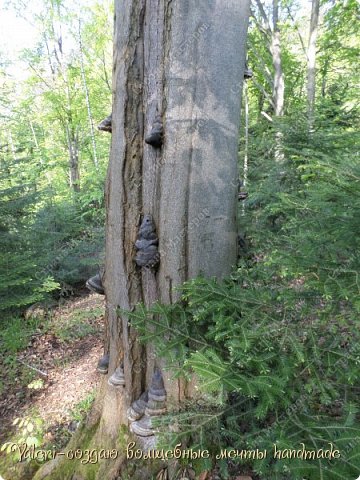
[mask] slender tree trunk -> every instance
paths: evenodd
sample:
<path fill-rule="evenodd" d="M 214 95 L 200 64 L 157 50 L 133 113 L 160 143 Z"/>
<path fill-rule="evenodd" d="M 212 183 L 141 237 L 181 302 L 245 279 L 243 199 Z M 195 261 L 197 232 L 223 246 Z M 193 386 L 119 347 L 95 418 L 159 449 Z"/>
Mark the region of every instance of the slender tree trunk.
<path fill-rule="evenodd" d="M 313 128 L 314 116 L 315 93 L 316 85 L 316 43 L 318 31 L 320 0 L 312 0 L 312 6 L 309 37 L 307 58 L 308 56 L 307 69 L 307 110 L 309 130 L 310 132 Z"/>
<path fill-rule="evenodd" d="M 79 161 L 78 142 L 77 135 L 71 128 L 67 127 L 68 155 L 69 153 L 69 178 L 70 186 L 74 192 L 80 192 L 80 180 Z"/>
<path fill-rule="evenodd" d="M 281 38 L 279 24 L 279 7 L 278 0 L 273 0 L 272 7 L 272 27 L 261 0 L 256 0 L 260 17 L 259 21 L 254 14 L 253 16 L 259 29 L 268 45 L 272 60 L 274 70 L 272 98 L 269 101 L 274 111 L 275 118 L 283 116 L 284 110 L 284 103 L 285 85 L 281 57 Z M 275 151 L 274 155 L 275 161 L 281 163 L 284 158 L 282 147 L 282 133 L 277 128 L 275 131 Z M 272 118 L 261 110 L 261 114 L 265 116 L 268 120 L 272 121 Z M 268 97 L 265 91 L 264 96 Z"/>
<path fill-rule="evenodd" d="M 285 89 L 284 78 L 282 69 L 281 54 L 281 50 L 280 31 L 278 23 L 279 9 L 278 4 L 278 0 L 273 0 L 273 29 L 270 48 L 274 70 L 274 85 L 273 94 L 274 112 L 275 116 L 282 116 L 284 107 L 284 93 Z"/>
<path fill-rule="evenodd" d="M 321 73 L 322 77 L 321 86 L 321 94 L 322 98 L 325 98 L 326 94 L 327 80 L 328 69 L 329 70 L 330 59 L 327 57 L 325 60 Z"/>
<path fill-rule="evenodd" d="M 93 116 L 92 115 L 90 99 L 88 87 L 87 85 L 85 72 L 83 48 L 81 30 L 81 22 L 79 17 L 79 32 L 78 37 L 79 41 L 80 63 L 82 80 L 84 89 L 85 96 L 87 108 L 88 118 L 91 138 L 93 150 L 93 159 L 96 169 L 98 169 L 98 163 L 96 142 L 94 128 Z"/>
<path fill-rule="evenodd" d="M 283 116 L 284 110 L 284 98 L 285 86 L 281 58 L 281 50 L 280 31 L 278 23 L 279 11 L 278 0 L 273 0 L 273 28 L 271 40 L 270 53 L 271 51 L 274 70 L 274 84 L 273 95 L 274 113 L 275 117 L 279 117 Z M 275 161 L 281 163 L 284 158 L 282 146 L 282 133 L 278 129 L 275 133 L 275 153 L 274 155 Z"/>
<path fill-rule="evenodd" d="M 161 367 L 167 393 L 167 404 L 170 409 L 192 394 L 191 388 L 165 372 L 163 362 L 154 357 L 151 346 L 142 348 L 123 310 L 131 310 L 141 300 L 148 306 L 157 300 L 166 303 L 176 302 L 180 296 L 173 288 L 200 274 L 221 278 L 229 273 L 237 258 L 237 217 L 238 179 L 237 152 L 241 99 L 236 87 L 241 85 L 244 72 L 246 35 L 249 12 L 249 0 L 220 0 L 195 2 L 188 0 L 130 0 L 126 3 L 115 1 L 112 142 L 106 192 L 107 215 L 105 284 L 110 342 L 110 376 L 122 361 L 124 363 L 125 388 L 110 387 L 105 380 L 86 426 L 86 430 L 95 429 L 90 444 L 118 446 L 128 425 L 127 408 L 147 388 L 155 366 Z M 157 271 L 137 267 L 134 261 L 136 240 L 141 219 L 144 214 L 153 216 L 159 240 L 160 264 Z M 142 470 L 136 461 L 133 473 L 125 477 L 124 449 L 116 462 L 100 462 L 95 478 L 114 479 L 121 471 L 124 478 L 141 479 L 153 478 L 148 469 L 155 468 L 149 461 Z M 144 142 L 157 115 L 161 116 L 165 134 L 163 148 L 155 148 Z M 85 479 L 86 466 L 70 467 L 72 471 L 61 479 Z M 52 468 L 50 479 L 57 480 L 56 465 L 35 478 L 46 478 Z M 77 435 L 76 444 L 83 441 L 83 431 Z"/>

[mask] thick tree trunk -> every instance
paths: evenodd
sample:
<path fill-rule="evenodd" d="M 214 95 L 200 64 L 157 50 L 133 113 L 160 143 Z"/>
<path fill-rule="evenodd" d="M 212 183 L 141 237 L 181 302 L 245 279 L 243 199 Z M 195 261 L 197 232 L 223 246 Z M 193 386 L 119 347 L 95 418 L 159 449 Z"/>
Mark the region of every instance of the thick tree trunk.
<path fill-rule="evenodd" d="M 118 395 L 117 421 L 110 419 L 108 428 L 117 430 L 120 423 L 126 421 L 125 412 L 131 401 L 138 397 L 150 379 L 154 366 L 154 359 L 147 363 L 125 316 L 119 318 L 116 308 L 131 309 L 139 300 L 149 305 L 158 299 L 166 303 L 178 300 L 172 288 L 200 274 L 220 277 L 228 274 L 236 261 L 237 155 L 237 141 L 241 99 L 231 94 L 231 88 L 242 79 L 243 73 L 248 5 L 244 2 L 201 2 L 195 6 L 188 1 L 176 2 L 146 2 L 138 0 L 125 10 L 119 6 L 116 11 L 115 56 L 112 151 L 108 173 L 107 196 L 108 204 L 105 285 L 109 310 L 109 323 L 112 334 L 110 351 L 111 357 L 110 372 L 114 370 L 123 355 L 126 384 L 124 399 Z M 157 228 L 161 259 L 158 273 L 147 271 L 140 272 L 134 263 L 134 245 L 142 214 L 152 214 Z M 144 135 L 149 132 L 157 112 L 162 115 L 165 131 L 165 143 L 160 151 L 144 143 Z M 177 382 L 171 382 L 167 374 L 165 382 L 169 402 L 179 402 L 185 395 L 184 387 Z"/>
<path fill-rule="evenodd" d="M 318 31 L 320 0 L 312 0 L 312 10 L 311 14 L 309 38 L 307 56 L 307 111 L 308 117 L 309 131 L 311 131 L 313 127 L 314 117 L 315 91 L 316 87 L 316 43 Z"/>
<path fill-rule="evenodd" d="M 120 310 L 130 310 L 141 300 L 148 306 L 157 300 L 166 303 L 176 302 L 179 294 L 172 289 L 185 281 L 200 274 L 221 278 L 229 273 L 237 258 L 237 211 L 238 177 L 237 154 L 241 99 L 240 95 L 245 63 L 245 47 L 249 8 L 249 0 L 218 0 L 194 2 L 189 0 L 129 0 L 126 4 L 116 1 L 114 48 L 112 142 L 106 192 L 107 214 L 105 284 L 110 343 L 109 376 L 122 361 L 124 365 L 125 388 L 113 388 L 104 381 L 91 418 L 91 426 L 99 422 L 92 444 L 119 446 L 119 433 L 128 427 L 127 408 L 148 386 L 155 366 L 160 367 L 164 376 L 168 408 L 179 403 L 183 398 L 193 395 L 189 386 L 174 380 L 164 370 L 163 362 L 154 357 L 151 346 L 144 348 L 138 343 L 136 334 Z M 137 267 L 134 261 L 136 241 L 142 215 L 152 215 L 159 239 L 160 264 L 157 271 Z M 157 115 L 161 116 L 165 132 L 163 147 L 156 148 L 144 142 Z M 113 479 L 120 468 L 121 458 L 116 465 L 102 464 L 94 478 Z M 142 473 L 139 466 L 130 478 L 151 478 L 149 472 Z"/>
<path fill-rule="evenodd" d="M 244 116 L 243 114 L 244 120 L 244 150 L 243 171 L 242 175 L 243 179 L 243 186 L 246 187 L 248 182 L 248 167 L 249 145 L 249 103 L 247 83 L 244 82 L 243 92 L 244 98 Z M 244 216 L 245 214 L 245 202 L 242 202 L 242 210 L 241 215 Z"/>

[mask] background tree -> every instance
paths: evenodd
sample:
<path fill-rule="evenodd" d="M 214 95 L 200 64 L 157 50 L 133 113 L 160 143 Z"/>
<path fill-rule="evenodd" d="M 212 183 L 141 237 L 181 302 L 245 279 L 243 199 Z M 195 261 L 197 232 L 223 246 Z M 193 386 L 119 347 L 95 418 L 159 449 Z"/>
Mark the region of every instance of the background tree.
<path fill-rule="evenodd" d="M 271 55 L 273 71 L 273 77 L 271 81 L 272 87 L 272 95 L 271 104 L 273 108 L 273 112 L 276 119 L 283 116 L 284 110 L 284 106 L 285 84 L 282 63 L 282 57 L 281 38 L 279 12 L 279 4 L 278 0 L 273 0 L 272 5 L 272 24 L 261 0 L 256 0 L 256 4 L 258 9 L 258 18 L 255 13 L 253 15 L 259 30 L 266 42 L 268 48 Z M 281 133 L 278 129 L 275 133 L 276 145 L 274 156 L 275 161 L 280 162 L 284 159 L 281 150 Z M 267 117 L 272 121 L 271 117 Z"/>
<path fill-rule="evenodd" d="M 308 47 L 307 52 L 307 106 L 308 114 L 309 130 L 313 129 L 312 128 L 314 112 L 315 95 L 316 81 L 316 41 L 318 33 L 319 16 L 320 4 L 319 0 L 313 0 L 312 4 L 310 24 L 309 35 Z"/>

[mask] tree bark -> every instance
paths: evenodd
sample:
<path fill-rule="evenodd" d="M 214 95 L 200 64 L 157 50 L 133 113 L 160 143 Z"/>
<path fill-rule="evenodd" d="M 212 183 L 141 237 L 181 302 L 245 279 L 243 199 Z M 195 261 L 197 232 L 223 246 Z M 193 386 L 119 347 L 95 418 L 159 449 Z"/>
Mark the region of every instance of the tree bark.
<path fill-rule="evenodd" d="M 244 82 L 243 92 L 244 96 L 244 127 L 245 125 L 244 132 L 244 149 L 243 172 L 243 186 L 246 188 L 248 180 L 248 166 L 249 144 L 249 106 L 248 89 L 247 84 L 248 83 Z M 245 214 L 245 202 L 242 202 L 242 211 L 241 213 L 243 217 Z"/>
<path fill-rule="evenodd" d="M 122 361 L 124 365 L 125 386 L 122 390 L 111 387 L 104 381 L 91 417 L 91 426 L 98 425 L 91 444 L 118 445 L 120 432 L 128 427 L 127 408 L 147 388 L 155 366 L 160 367 L 164 377 L 168 407 L 174 406 L 192 394 L 191 388 L 164 371 L 163 362 L 154 357 L 151 346 L 140 346 L 135 332 L 129 324 L 127 316 L 119 311 L 132 309 L 140 300 L 149 306 L 156 300 L 166 303 L 176 302 L 180 296 L 173 288 L 200 274 L 220 278 L 229 274 L 237 259 L 238 135 L 240 118 L 241 92 L 245 62 L 245 48 L 249 9 L 249 0 L 217 0 L 193 2 L 189 0 L 130 0 L 125 4 L 116 0 L 115 14 L 112 132 L 112 141 L 106 188 L 106 204 L 107 208 L 105 285 L 110 344 L 109 376 Z M 159 240 L 160 265 L 157 271 L 137 267 L 134 261 L 136 240 L 141 219 L 144 214 L 153 216 Z M 165 133 L 163 147 L 159 149 L 145 143 L 144 138 L 149 134 L 156 115 L 161 115 Z M 122 457 L 116 466 L 101 463 L 95 478 L 113 479 L 121 468 Z M 139 466 L 131 478 L 151 478 L 150 472 L 142 473 Z"/>
<path fill-rule="evenodd" d="M 237 141 L 241 99 L 230 94 L 232 86 L 240 82 L 243 74 L 248 4 L 231 1 L 225 7 L 218 1 L 192 6 L 189 2 L 159 2 L 131 1 L 131 9 L 116 9 L 115 57 L 112 148 L 107 183 L 107 227 L 105 288 L 107 296 L 111 337 L 110 351 L 112 372 L 123 355 L 126 384 L 124 398 L 119 399 L 119 421 L 125 421 L 126 409 L 145 387 L 151 376 L 154 360 L 148 368 L 126 316 L 118 317 L 117 308 L 130 309 L 141 300 L 149 306 L 157 299 L 165 303 L 175 302 L 178 296 L 172 288 L 200 274 L 221 277 L 229 273 L 236 261 L 237 163 Z M 134 262 L 134 245 L 142 214 L 152 214 L 157 227 L 161 259 L 158 274 L 148 271 L 138 272 Z M 144 143 L 144 136 L 150 129 L 157 112 L 162 114 L 165 131 L 165 142 L 161 152 Z M 165 382 L 169 402 L 180 402 L 186 394 L 180 382 L 172 382 L 167 374 Z M 117 422 L 111 421 L 108 426 L 118 428 Z M 144 84 L 144 89 L 138 88 L 139 81 Z M 223 38 L 218 45 L 216 38 Z"/>

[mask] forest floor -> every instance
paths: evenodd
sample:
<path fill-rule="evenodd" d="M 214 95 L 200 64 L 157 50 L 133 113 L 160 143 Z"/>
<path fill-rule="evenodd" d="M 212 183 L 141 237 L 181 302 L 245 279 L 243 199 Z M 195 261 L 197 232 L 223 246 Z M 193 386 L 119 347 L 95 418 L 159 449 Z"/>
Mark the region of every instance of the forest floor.
<path fill-rule="evenodd" d="M 62 449 L 67 443 L 81 421 L 90 409 L 96 389 L 102 377 L 96 370 L 97 363 L 103 352 L 104 297 L 96 294 L 87 294 L 62 301 L 62 304 L 45 312 L 40 307 L 29 311 L 37 319 L 30 331 L 24 332 L 25 319 L 18 319 L 21 332 L 14 326 L 7 327 L 9 334 L 0 336 L 7 349 L 0 351 L 0 448 L 8 442 L 21 444 L 25 441 L 31 444 L 36 440 L 47 448 Z M 0 473 L 5 474 L 7 480 L 14 471 L 12 465 L 16 465 L 17 459 L 10 460 L 5 451 L 0 451 Z M 219 473 L 207 471 L 198 476 L 202 480 L 220 480 Z M 26 342 L 22 349 L 16 348 L 16 335 L 24 337 Z M 256 477 L 238 475 L 230 478 L 237 480 L 254 480 Z M 14 346 L 15 354 L 8 353 L 10 346 Z"/>
<path fill-rule="evenodd" d="M 66 300 L 59 306 L 50 310 L 44 315 L 44 311 L 34 311 L 33 315 L 41 314 L 42 318 L 38 320 L 36 329 L 29 333 L 26 347 L 12 355 L 0 352 L 0 445 L 7 441 L 14 441 L 23 435 L 20 420 L 27 420 L 32 425 L 27 429 L 31 435 L 57 447 L 64 446 L 90 406 L 101 376 L 96 370 L 97 363 L 102 354 L 103 332 L 104 298 L 96 294 L 88 294 L 83 296 Z"/>

